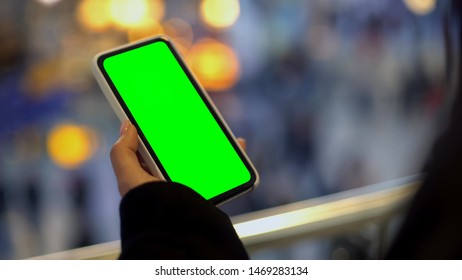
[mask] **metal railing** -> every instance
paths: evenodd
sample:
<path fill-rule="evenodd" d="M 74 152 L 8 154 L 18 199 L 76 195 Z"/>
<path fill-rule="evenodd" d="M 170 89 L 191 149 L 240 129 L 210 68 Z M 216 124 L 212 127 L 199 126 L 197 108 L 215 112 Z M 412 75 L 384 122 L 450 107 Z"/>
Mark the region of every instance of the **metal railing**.
<path fill-rule="evenodd" d="M 385 223 L 392 216 L 402 211 L 418 187 L 418 176 L 411 176 L 405 178 L 394 180 L 337 193 L 330 195 L 281 206 L 232 217 L 232 221 L 238 234 L 249 252 L 270 246 L 275 246 L 303 239 L 323 237 L 355 230 L 360 225 L 373 222 Z M 120 252 L 120 241 L 115 241 L 36 257 L 30 259 L 116 259 Z"/>

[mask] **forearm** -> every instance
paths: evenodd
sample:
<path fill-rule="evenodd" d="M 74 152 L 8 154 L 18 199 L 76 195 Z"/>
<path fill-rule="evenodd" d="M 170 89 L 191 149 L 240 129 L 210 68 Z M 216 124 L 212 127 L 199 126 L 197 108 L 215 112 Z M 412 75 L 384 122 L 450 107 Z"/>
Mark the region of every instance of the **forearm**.
<path fill-rule="evenodd" d="M 248 256 L 231 223 L 228 216 L 192 190 L 180 184 L 163 182 L 151 182 L 138 187 L 125 194 L 120 206 L 122 252 L 120 258 L 125 259 L 246 259 Z"/>

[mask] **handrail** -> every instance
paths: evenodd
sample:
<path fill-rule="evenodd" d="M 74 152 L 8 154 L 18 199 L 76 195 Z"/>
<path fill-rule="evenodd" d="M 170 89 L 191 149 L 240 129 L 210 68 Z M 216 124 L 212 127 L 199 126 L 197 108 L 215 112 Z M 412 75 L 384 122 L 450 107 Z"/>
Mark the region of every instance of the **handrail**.
<path fill-rule="evenodd" d="M 276 242 L 292 241 L 299 238 L 314 238 L 320 236 L 331 235 L 351 229 L 357 229 L 359 224 L 386 219 L 403 208 L 415 192 L 418 186 L 415 176 L 350 190 L 269 209 L 242 215 L 232 219 L 236 230 L 247 249 L 251 250 L 266 246 L 270 243 L 273 247 Z"/>
<path fill-rule="evenodd" d="M 252 251 L 269 245 L 273 246 L 287 242 L 292 242 L 299 239 L 312 238 L 319 236 L 325 236 L 356 229 L 358 225 L 374 221 L 381 221 L 402 210 L 406 204 L 415 192 L 418 186 L 418 175 L 404 178 L 341 192 L 330 195 L 240 215 L 232 218 L 233 225 L 248 251 Z M 120 251 L 120 240 L 90 246 L 36 257 L 30 259 L 116 259 Z"/>

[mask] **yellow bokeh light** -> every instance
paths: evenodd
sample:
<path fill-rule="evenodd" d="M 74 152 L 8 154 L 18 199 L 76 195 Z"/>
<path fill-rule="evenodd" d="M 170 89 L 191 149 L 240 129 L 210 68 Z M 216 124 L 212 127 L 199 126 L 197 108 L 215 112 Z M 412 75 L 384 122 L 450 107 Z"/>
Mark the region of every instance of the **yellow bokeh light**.
<path fill-rule="evenodd" d="M 53 162 L 62 168 L 71 169 L 77 168 L 90 159 L 93 155 L 97 146 L 96 133 L 91 129 L 87 127 L 70 124 L 61 124 L 54 127 L 49 134 L 47 140 L 47 147 L 48 153 Z"/>
<path fill-rule="evenodd" d="M 164 16 L 165 12 L 165 5 L 164 0 L 81 0 L 77 7 L 76 16 L 80 24 L 86 28 L 95 31 L 103 31 L 110 27 L 116 27 L 125 30 L 129 30 L 138 28 L 139 33 L 145 33 L 153 23 L 158 24 Z M 132 33 L 137 33 L 137 31 L 132 31 Z M 140 35 L 132 35 L 137 37 Z"/>
<path fill-rule="evenodd" d="M 91 0 L 82 0 L 78 5 L 76 12 L 76 16 L 79 23 L 86 28 L 95 31 L 103 31 L 110 27 L 112 23 L 111 19 L 108 12 L 109 0 L 97 0 L 99 1 Z"/>
<path fill-rule="evenodd" d="M 165 14 L 165 4 L 164 0 L 150 0 L 149 3 L 148 11 L 148 15 L 149 19 L 156 21 L 154 22 L 159 22 L 164 18 Z"/>
<path fill-rule="evenodd" d="M 414 13 L 420 15 L 425 15 L 431 12 L 435 9 L 437 0 L 404 0 L 404 2 L 409 9 Z"/>
<path fill-rule="evenodd" d="M 113 23 L 122 28 L 127 28 L 139 25 L 143 23 L 147 16 L 149 8 L 149 4 L 147 0 L 111 0 L 109 4 L 109 14 Z"/>
<path fill-rule="evenodd" d="M 222 43 L 211 39 L 204 39 L 193 45 L 187 55 L 187 60 L 194 73 L 205 88 L 210 90 L 217 91 L 225 90 L 233 86 L 237 81 L 239 77 L 240 69 L 239 61 L 233 49 Z"/>
<path fill-rule="evenodd" d="M 201 18 L 205 24 L 210 27 L 220 29 L 229 27 L 233 25 L 236 21 L 239 16 L 240 12 L 240 5 L 238 0 L 202 0 L 200 4 L 200 12 Z"/>

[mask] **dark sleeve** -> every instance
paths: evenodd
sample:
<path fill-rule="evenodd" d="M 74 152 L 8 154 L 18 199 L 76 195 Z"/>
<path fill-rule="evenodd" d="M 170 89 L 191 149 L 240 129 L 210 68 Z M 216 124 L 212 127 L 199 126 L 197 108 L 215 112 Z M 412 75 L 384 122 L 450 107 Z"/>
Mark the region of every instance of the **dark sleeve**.
<path fill-rule="evenodd" d="M 121 252 L 120 259 L 248 259 L 248 255 L 233 226 L 228 216 L 211 203 L 189 188 L 180 184 L 167 182 L 154 182 L 142 185 L 132 190 L 125 195 L 120 204 L 121 232 Z"/>

